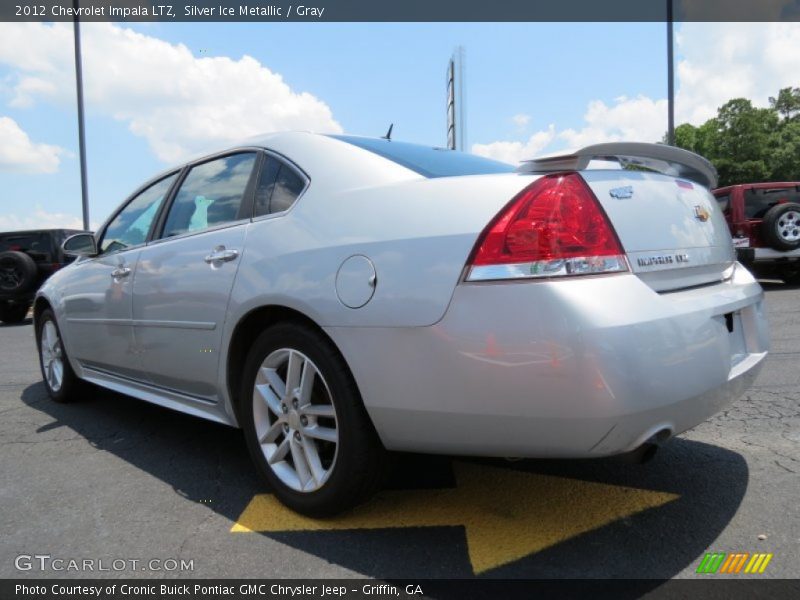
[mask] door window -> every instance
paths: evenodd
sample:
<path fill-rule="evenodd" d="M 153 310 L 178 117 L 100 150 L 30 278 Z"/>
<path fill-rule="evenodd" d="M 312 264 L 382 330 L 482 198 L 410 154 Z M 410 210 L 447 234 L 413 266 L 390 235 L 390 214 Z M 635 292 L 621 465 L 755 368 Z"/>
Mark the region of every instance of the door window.
<path fill-rule="evenodd" d="M 132 246 L 143 244 L 146 240 L 152 223 L 165 197 L 169 191 L 177 176 L 176 173 L 152 185 L 132 199 L 117 215 L 106 228 L 100 243 L 100 253 L 119 251 Z"/>
<path fill-rule="evenodd" d="M 191 169 L 181 185 L 169 210 L 164 228 L 162 237 L 168 237 L 201 230 L 231 222 L 244 218 L 240 213 L 250 177 L 256 160 L 256 153 L 243 153 L 228 156 L 197 165 Z"/>

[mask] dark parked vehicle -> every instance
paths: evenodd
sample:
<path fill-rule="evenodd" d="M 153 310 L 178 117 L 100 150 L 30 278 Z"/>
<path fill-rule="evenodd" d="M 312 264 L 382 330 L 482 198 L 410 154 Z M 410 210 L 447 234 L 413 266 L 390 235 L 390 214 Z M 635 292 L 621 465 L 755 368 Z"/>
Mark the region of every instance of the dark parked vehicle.
<path fill-rule="evenodd" d="M 71 262 L 73 258 L 64 256 L 61 245 L 65 239 L 80 231 L 61 229 L 44 229 L 40 230 L 20 231 L 0 233 L 0 321 L 7 323 L 18 323 L 24 320 L 33 301 L 36 292 L 41 285 L 52 273 Z"/>
<path fill-rule="evenodd" d="M 800 284 L 800 182 L 769 182 L 767 183 L 741 184 L 717 189 L 713 192 L 729 225 L 739 260 L 758 276 L 779 278 L 790 284 Z"/>

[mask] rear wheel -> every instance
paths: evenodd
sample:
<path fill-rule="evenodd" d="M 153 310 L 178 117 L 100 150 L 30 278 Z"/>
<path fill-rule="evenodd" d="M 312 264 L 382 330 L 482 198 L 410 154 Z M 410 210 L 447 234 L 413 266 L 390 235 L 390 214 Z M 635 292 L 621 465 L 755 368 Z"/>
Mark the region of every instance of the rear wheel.
<path fill-rule="evenodd" d="M 44 382 L 50 397 L 56 402 L 65 403 L 77 400 L 84 383 L 76 376 L 69 363 L 58 326 L 53 313 L 51 309 L 45 309 L 38 318 L 36 322 L 37 330 L 37 340 L 40 366 Z"/>
<path fill-rule="evenodd" d="M 260 474 L 281 501 L 297 512 L 316 517 L 333 515 L 356 505 L 374 491 L 383 462 L 384 452 L 366 412 L 354 381 L 343 359 L 329 340 L 309 327 L 292 323 L 270 326 L 255 342 L 248 356 L 240 394 L 242 425 L 250 452 Z"/>
<path fill-rule="evenodd" d="M 772 207 L 764 216 L 762 227 L 764 236 L 769 245 L 775 249 L 784 251 L 800 248 L 800 203 L 784 203 Z"/>
<path fill-rule="evenodd" d="M 0 302 L 0 321 L 10 324 L 15 324 L 23 322 L 27 315 L 30 306 L 28 302 Z"/>

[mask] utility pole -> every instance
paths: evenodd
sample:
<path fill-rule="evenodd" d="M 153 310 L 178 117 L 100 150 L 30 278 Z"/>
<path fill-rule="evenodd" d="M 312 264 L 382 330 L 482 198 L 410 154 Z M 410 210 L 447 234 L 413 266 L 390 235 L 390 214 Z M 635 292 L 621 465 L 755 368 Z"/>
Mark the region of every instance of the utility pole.
<path fill-rule="evenodd" d="M 675 118 L 674 95 L 674 71 L 673 40 L 673 0 L 666 0 L 667 4 L 667 51 L 668 93 L 668 122 L 667 143 L 670 145 L 675 145 Z"/>
<path fill-rule="evenodd" d="M 77 99 L 79 139 L 80 169 L 81 176 L 82 210 L 83 226 L 84 230 L 89 230 L 89 216 L 88 193 L 85 140 L 84 106 L 81 50 L 80 41 L 80 29 L 78 13 L 78 4 L 79 0 L 73 0 L 73 5 L 75 9 L 74 28 L 74 47 Z"/>

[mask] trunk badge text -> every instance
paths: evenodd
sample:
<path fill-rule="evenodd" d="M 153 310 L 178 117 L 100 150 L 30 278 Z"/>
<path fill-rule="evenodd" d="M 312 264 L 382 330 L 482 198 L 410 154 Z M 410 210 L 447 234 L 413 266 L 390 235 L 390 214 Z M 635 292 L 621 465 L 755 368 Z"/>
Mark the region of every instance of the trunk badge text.
<path fill-rule="evenodd" d="M 684 253 L 680 253 L 672 255 L 659 255 L 647 257 L 641 257 L 637 259 L 637 264 L 642 267 L 647 267 L 659 265 L 663 265 L 684 264 L 690 261 L 689 255 Z"/>
<path fill-rule="evenodd" d="M 619 199 L 628 199 L 632 197 L 634 192 L 632 186 L 626 186 L 610 189 L 609 193 L 612 198 Z"/>
<path fill-rule="evenodd" d="M 694 214 L 695 218 L 701 222 L 707 222 L 710 217 L 709 211 L 703 207 L 699 205 L 694 205 Z"/>

